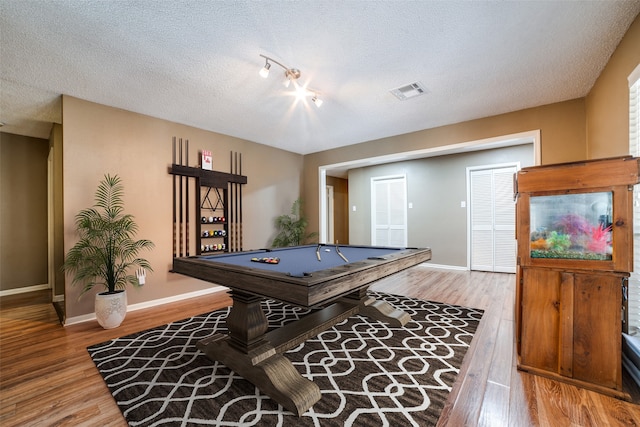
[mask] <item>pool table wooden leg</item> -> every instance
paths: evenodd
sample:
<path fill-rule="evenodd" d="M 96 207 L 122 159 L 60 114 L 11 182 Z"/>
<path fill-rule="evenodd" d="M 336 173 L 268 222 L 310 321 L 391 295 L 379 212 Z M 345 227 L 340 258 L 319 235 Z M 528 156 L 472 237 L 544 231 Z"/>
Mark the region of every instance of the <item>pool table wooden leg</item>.
<path fill-rule="evenodd" d="M 359 314 L 363 315 L 382 322 L 387 323 L 395 327 L 402 327 L 412 320 L 410 315 L 406 312 L 396 308 L 384 301 L 377 300 L 367 294 L 368 287 L 364 287 L 353 293 L 346 296 L 345 298 L 353 300 L 359 300 Z"/>
<path fill-rule="evenodd" d="M 260 304 L 261 298 L 252 295 L 234 291 L 231 295 L 234 303 L 226 322 L 230 335 L 217 334 L 199 341 L 196 346 L 212 360 L 221 362 L 238 374 L 252 383 L 286 409 L 300 416 L 322 397 L 319 388 L 316 384 L 302 376 L 288 359 L 277 353 L 275 349 L 265 338 L 268 322 Z"/>

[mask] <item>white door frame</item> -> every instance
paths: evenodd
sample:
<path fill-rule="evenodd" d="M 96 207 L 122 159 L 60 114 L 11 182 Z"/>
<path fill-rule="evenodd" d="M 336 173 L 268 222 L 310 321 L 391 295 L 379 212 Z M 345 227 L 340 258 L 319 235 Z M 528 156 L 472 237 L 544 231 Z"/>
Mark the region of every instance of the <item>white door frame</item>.
<path fill-rule="evenodd" d="M 326 186 L 327 202 L 327 231 L 328 241 L 332 243 L 335 242 L 335 237 L 334 220 L 335 222 L 334 213 L 334 188 L 331 184 Z"/>
<path fill-rule="evenodd" d="M 326 173 L 327 169 L 323 167 L 319 167 L 318 171 L 319 175 L 318 177 L 319 185 L 319 228 L 318 243 L 327 243 L 327 237 L 328 239 L 327 231 L 328 227 L 327 222 L 327 212 L 326 177 Z"/>

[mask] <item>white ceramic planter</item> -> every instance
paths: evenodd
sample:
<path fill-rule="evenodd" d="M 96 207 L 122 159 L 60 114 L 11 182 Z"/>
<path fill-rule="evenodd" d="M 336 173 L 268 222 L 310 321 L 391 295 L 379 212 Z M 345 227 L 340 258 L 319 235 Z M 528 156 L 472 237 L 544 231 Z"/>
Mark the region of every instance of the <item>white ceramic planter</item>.
<path fill-rule="evenodd" d="M 127 310 L 127 296 L 125 290 L 118 290 L 115 294 L 101 293 L 95 295 L 95 312 L 98 322 L 103 328 L 108 329 L 115 328 L 119 326 L 125 318 Z"/>

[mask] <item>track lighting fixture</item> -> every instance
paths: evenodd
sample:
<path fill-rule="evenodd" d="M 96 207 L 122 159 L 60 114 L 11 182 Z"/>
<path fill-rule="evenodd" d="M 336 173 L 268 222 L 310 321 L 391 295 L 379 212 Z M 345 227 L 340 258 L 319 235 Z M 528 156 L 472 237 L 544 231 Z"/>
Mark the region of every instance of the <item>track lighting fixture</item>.
<path fill-rule="evenodd" d="M 265 66 L 260 70 L 259 75 L 264 78 L 268 77 L 271 66 L 271 63 L 275 63 L 283 69 L 285 78 L 283 82 L 284 86 L 288 88 L 292 81 L 296 87 L 297 92 L 304 92 L 308 96 L 313 95 L 312 102 L 318 107 L 322 106 L 323 101 L 317 97 L 317 94 L 312 90 L 308 90 L 300 87 L 296 82 L 300 77 L 301 73 L 299 69 L 288 67 L 277 61 L 260 53 L 259 56 L 265 58 Z"/>

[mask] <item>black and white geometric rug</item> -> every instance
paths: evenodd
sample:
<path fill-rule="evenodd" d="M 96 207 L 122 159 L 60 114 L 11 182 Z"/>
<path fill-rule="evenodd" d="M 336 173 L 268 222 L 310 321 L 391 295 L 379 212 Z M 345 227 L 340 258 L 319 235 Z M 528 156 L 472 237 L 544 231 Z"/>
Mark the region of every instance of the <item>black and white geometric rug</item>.
<path fill-rule="evenodd" d="M 300 418 L 284 409 L 250 383 L 219 363 L 211 361 L 196 348 L 196 342 L 216 332 L 226 332 L 225 320 L 229 309 L 219 310 L 89 347 L 88 351 L 127 421 L 132 426 L 383 426 L 428 426 L 436 424 L 483 313 L 481 310 L 374 292 L 370 294 L 409 313 L 413 320 L 404 327 L 395 327 L 360 316 L 354 316 L 287 352 L 286 356 L 303 376 L 315 382 L 320 387 L 322 398 Z M 271 327 L 277 327 L 304 315 L 306 311 L 273 301 L 266 301 L 263 306 Z"/>

